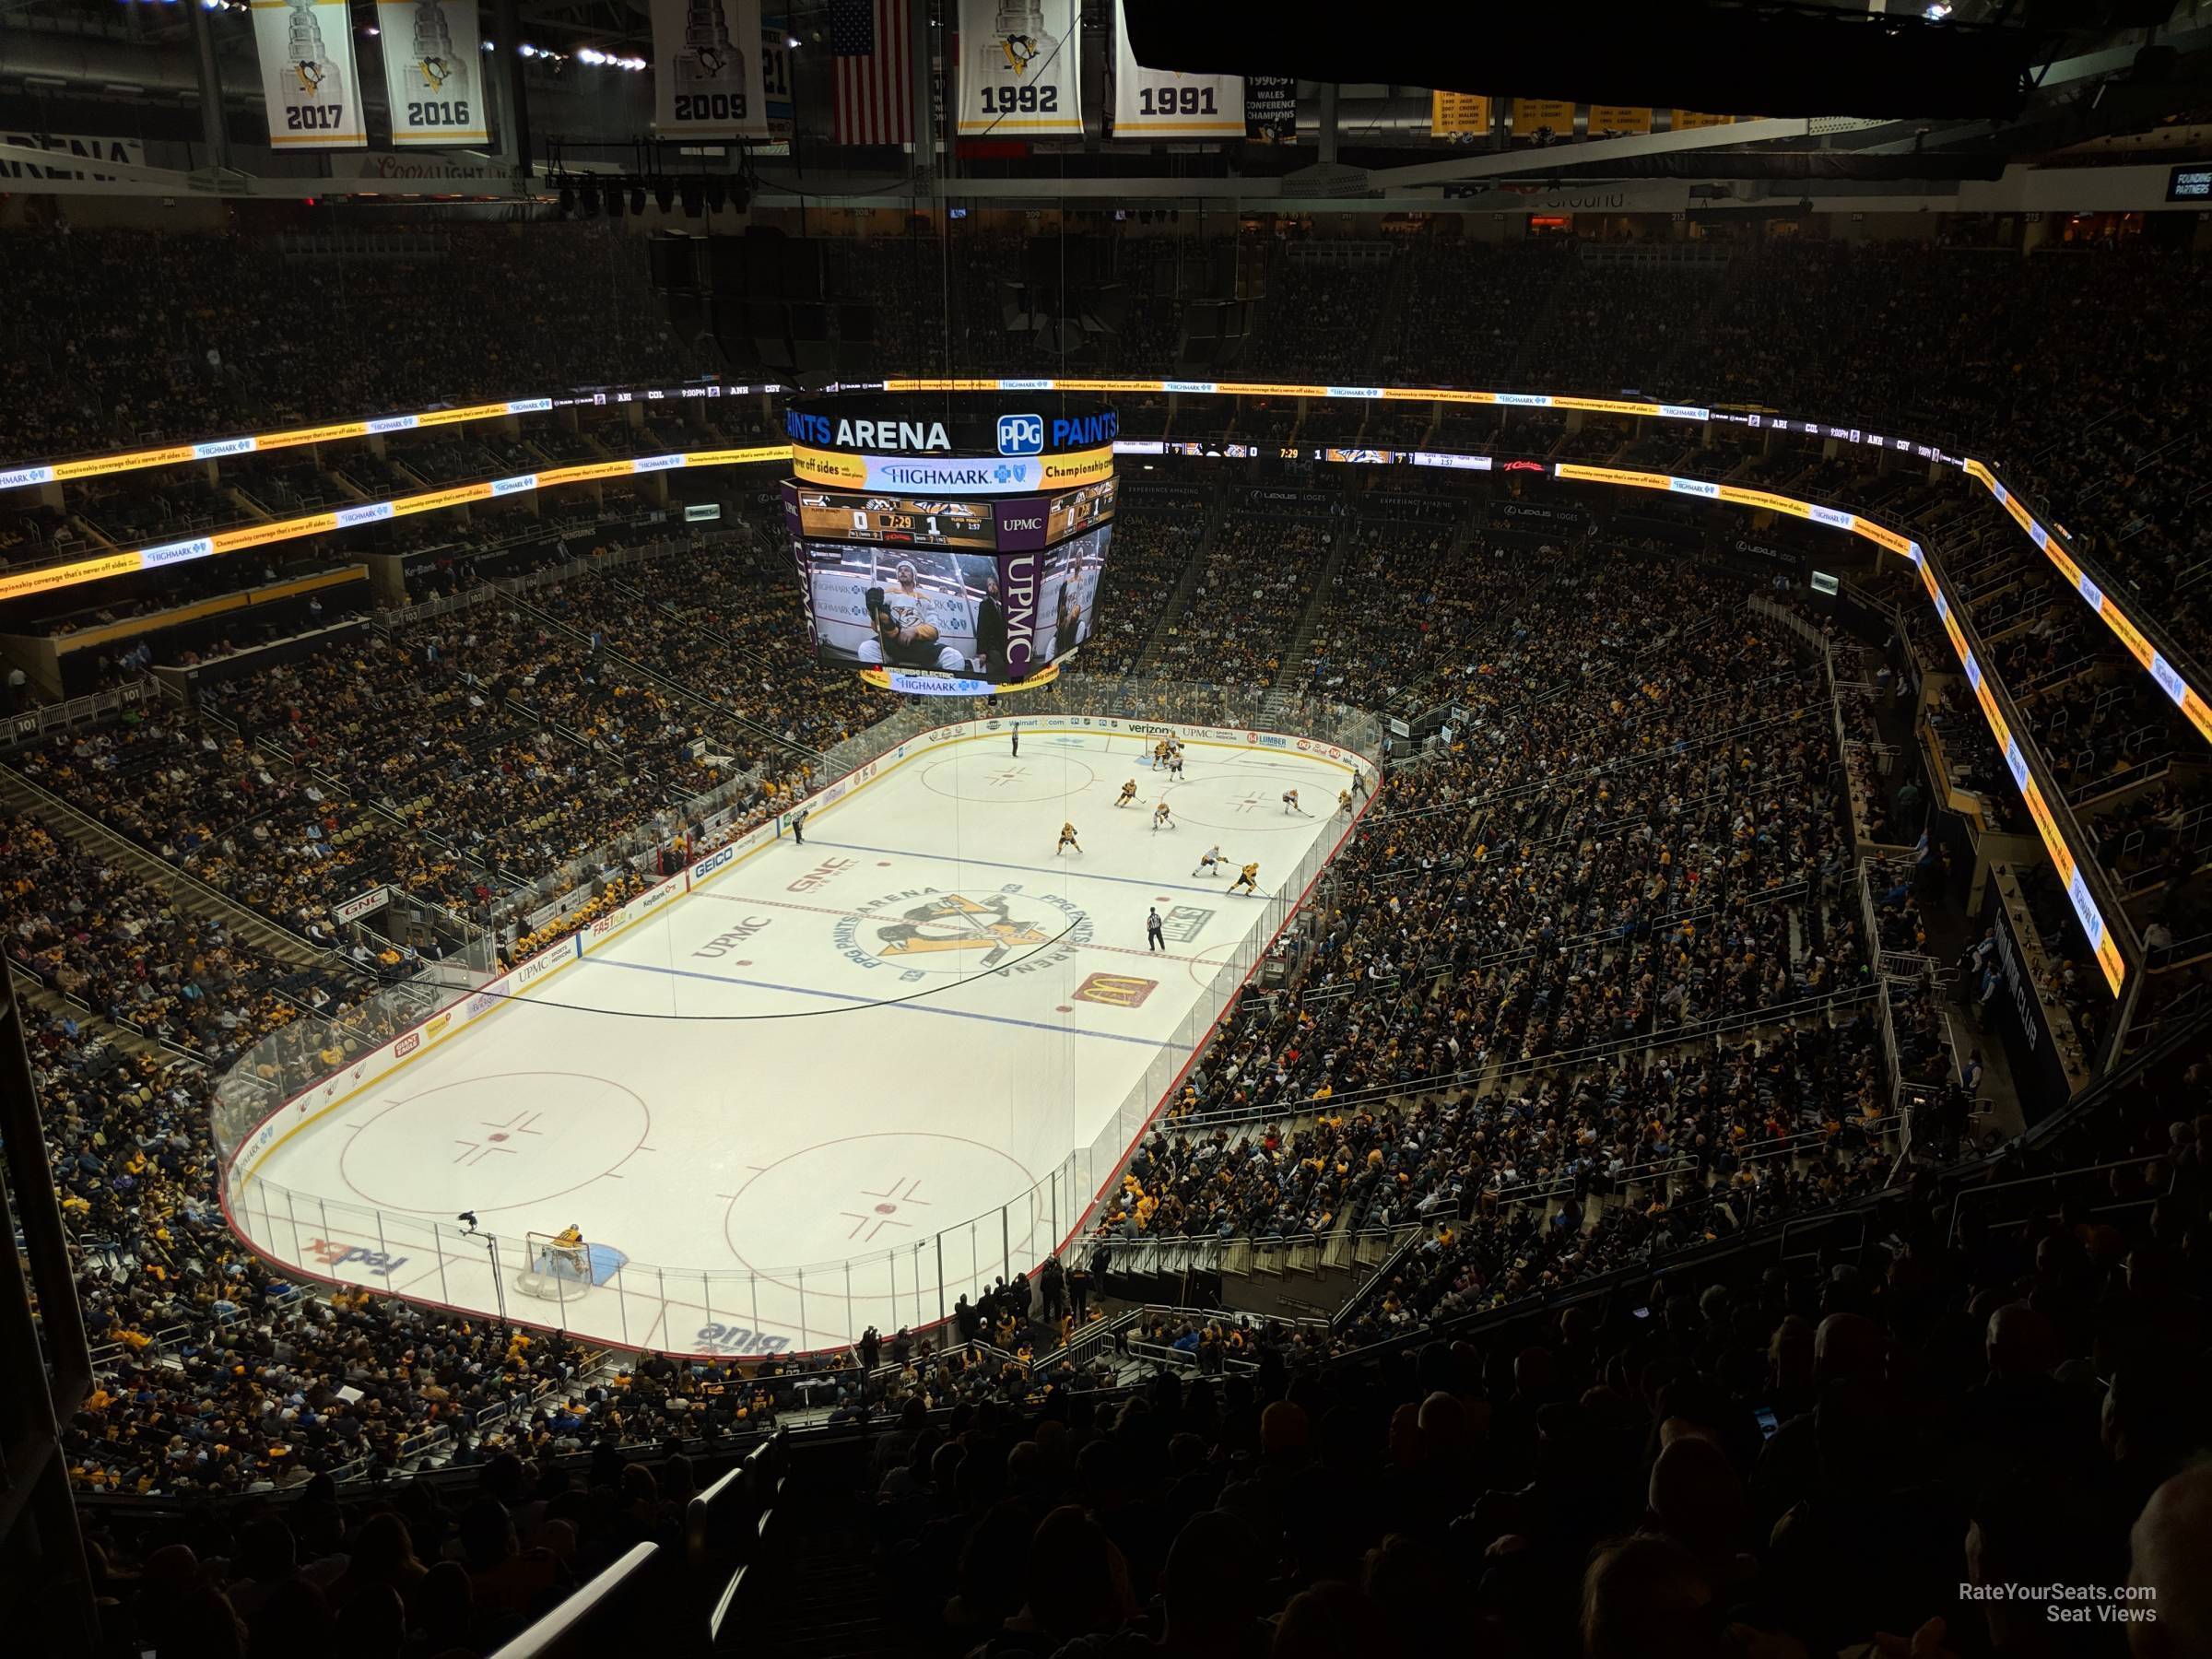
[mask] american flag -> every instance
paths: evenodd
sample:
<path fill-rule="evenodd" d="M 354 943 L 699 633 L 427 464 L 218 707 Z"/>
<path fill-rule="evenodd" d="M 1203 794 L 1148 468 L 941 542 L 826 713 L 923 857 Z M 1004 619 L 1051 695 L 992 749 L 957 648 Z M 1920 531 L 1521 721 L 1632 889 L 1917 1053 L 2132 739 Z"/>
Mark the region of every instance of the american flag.
<path fill-rule="evenodd" d="M 830 36 L 835 79 L 834 140 L 853 144 L 902 144 L 912 141 L 912 63 L 909 0 L 832 0 Z"/>

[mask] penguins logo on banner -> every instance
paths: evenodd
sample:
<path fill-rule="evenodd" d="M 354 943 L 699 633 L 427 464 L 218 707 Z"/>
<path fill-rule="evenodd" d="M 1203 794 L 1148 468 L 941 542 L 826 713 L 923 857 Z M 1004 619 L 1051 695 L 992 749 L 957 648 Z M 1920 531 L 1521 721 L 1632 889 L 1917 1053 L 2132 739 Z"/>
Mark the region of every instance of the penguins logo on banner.
<path fill-rule="evenodd" d="M 759 0 L 651 0 L 657 129 L 665 136 L 768 138 L 769 129 L 760 42 L 761 33 Z"/>
<path fill-rule="evenodd" d="M 378 0 L 378 15 L 394 145 L 404 147 L 486 143 L 490 138 L 482 92 L 477 0 Z"/>
<path fill-rule="evenodd" d="M 1241 76 L 1206 76 L 1145 68 L 1136 62 L 1130 45 L 1124 6 L 1115 0 L 1114 103 L 1113 134 L 1117 136 L 1214 136 L 1241 139 L 1245 134 L 1244 88 Z"/>
<path fill-rule="evenodd" d="M 252 14 L 265 104 L 269 142 L 275 147 L 296 148 L 364 148 L 367 140 L 347 6 L 344 0 L 252 0 Z"/>
<path fill-rule="evenodd" d="M 965 136 L 1001 134 L 1082 135 L 1079 101 L 1078 45 L 1077 0 L 960 0 L 959 134 Z"/>

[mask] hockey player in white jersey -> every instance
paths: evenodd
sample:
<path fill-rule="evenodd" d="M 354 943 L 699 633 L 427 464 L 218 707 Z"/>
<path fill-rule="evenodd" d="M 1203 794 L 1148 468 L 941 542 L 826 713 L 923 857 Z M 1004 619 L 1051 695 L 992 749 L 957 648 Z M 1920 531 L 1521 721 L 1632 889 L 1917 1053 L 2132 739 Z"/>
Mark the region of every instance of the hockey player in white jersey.
<path fill-rule="evenodd" d="M 1215 844 L 1202 853 L 1198 865 L 1191 874 L 1194 877 L 1218 877 L 1224 873 L 1225 860 L 1218 844 Z"/>

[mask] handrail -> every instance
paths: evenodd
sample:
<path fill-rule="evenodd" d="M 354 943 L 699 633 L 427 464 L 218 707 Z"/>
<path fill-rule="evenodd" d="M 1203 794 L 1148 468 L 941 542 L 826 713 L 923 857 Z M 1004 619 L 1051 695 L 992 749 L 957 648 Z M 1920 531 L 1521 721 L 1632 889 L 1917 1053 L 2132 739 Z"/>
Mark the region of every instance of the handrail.
<path fill-rule="evenodd" d="M 560 1650 L 564 1641 L 647 1569 L 661 1553 L 661 1545 L 648 1542 L 635 1545 L 621 1558 L 493 1653 L 490 1659 L 544 1659 Z"/>
<path fill-rule="evenodd" d="M 2148 1156 L 2137 1156 L 1959 1189 L 1953 1196 L 1946 1230 L 1946 1245 L 1956 1241 L 1961 1206 L 1970 1199 L 1982 1200 L 1999 1193 L 2031 1186 L 2046 1186 L 2072 1177 L 2098 1174 L 2120 1169 L 2140 1169 L 2157 1160 Z M 2167 1190 L 2172 1191 L 2170 1178 Z"/>
<path fill-rule="evenodd" d="M 1264 1122 L 1305 1112 L 1339 1109 L 1472 1084 L 1486 1077 L 1505 1079 L 1562 1066 L 1588 1065 L 1647 1047 L 1695 1041 L 1764 1025 L 1787 1023 L 1810 1015 L 1853 1006 L 1875 996 L 1876 987 L 1869 982 L 1761 1009 L 1750 1009 L 1669 1028 L 1658 1027 L 1578 1048 L 1498 1063 L 1495 1071 L 1463 1070 L 1373 1085 L 1324 1097 L 1307 1096 L 1162 1119 L 1181 1132 Z"/>

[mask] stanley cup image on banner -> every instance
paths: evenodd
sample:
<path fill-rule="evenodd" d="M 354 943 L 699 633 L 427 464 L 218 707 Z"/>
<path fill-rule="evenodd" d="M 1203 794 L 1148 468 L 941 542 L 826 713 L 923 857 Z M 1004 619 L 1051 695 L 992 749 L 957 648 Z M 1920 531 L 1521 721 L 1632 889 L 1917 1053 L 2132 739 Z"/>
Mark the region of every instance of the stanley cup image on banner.
<path fill-rule="evenodd" d="M 397 146 L 482 144 L 489 139 L 486 105 L 482 97 L 477 0 L 379 0 L 378 12 L 393 141 Z"/>
<path fill-rule="evenodd" d="M 1076 0 L 960 0 L 959 135 L 1008 134 L 1082 135 Z"/>
<path fill-rule="evenodd" d="M 665 136 L 752 137 L 765 139 L 769 135 L 761 55 L 759 0 L 652 0 L 657 126 Z"/>
<path fill-rule="evenodd" d="M 252 0 L 253 20 L 266 108 L 269 142 L 276 147 L 300 148 L 363 147 L 367 142 L 347 6 L 343 0 Z"/>

